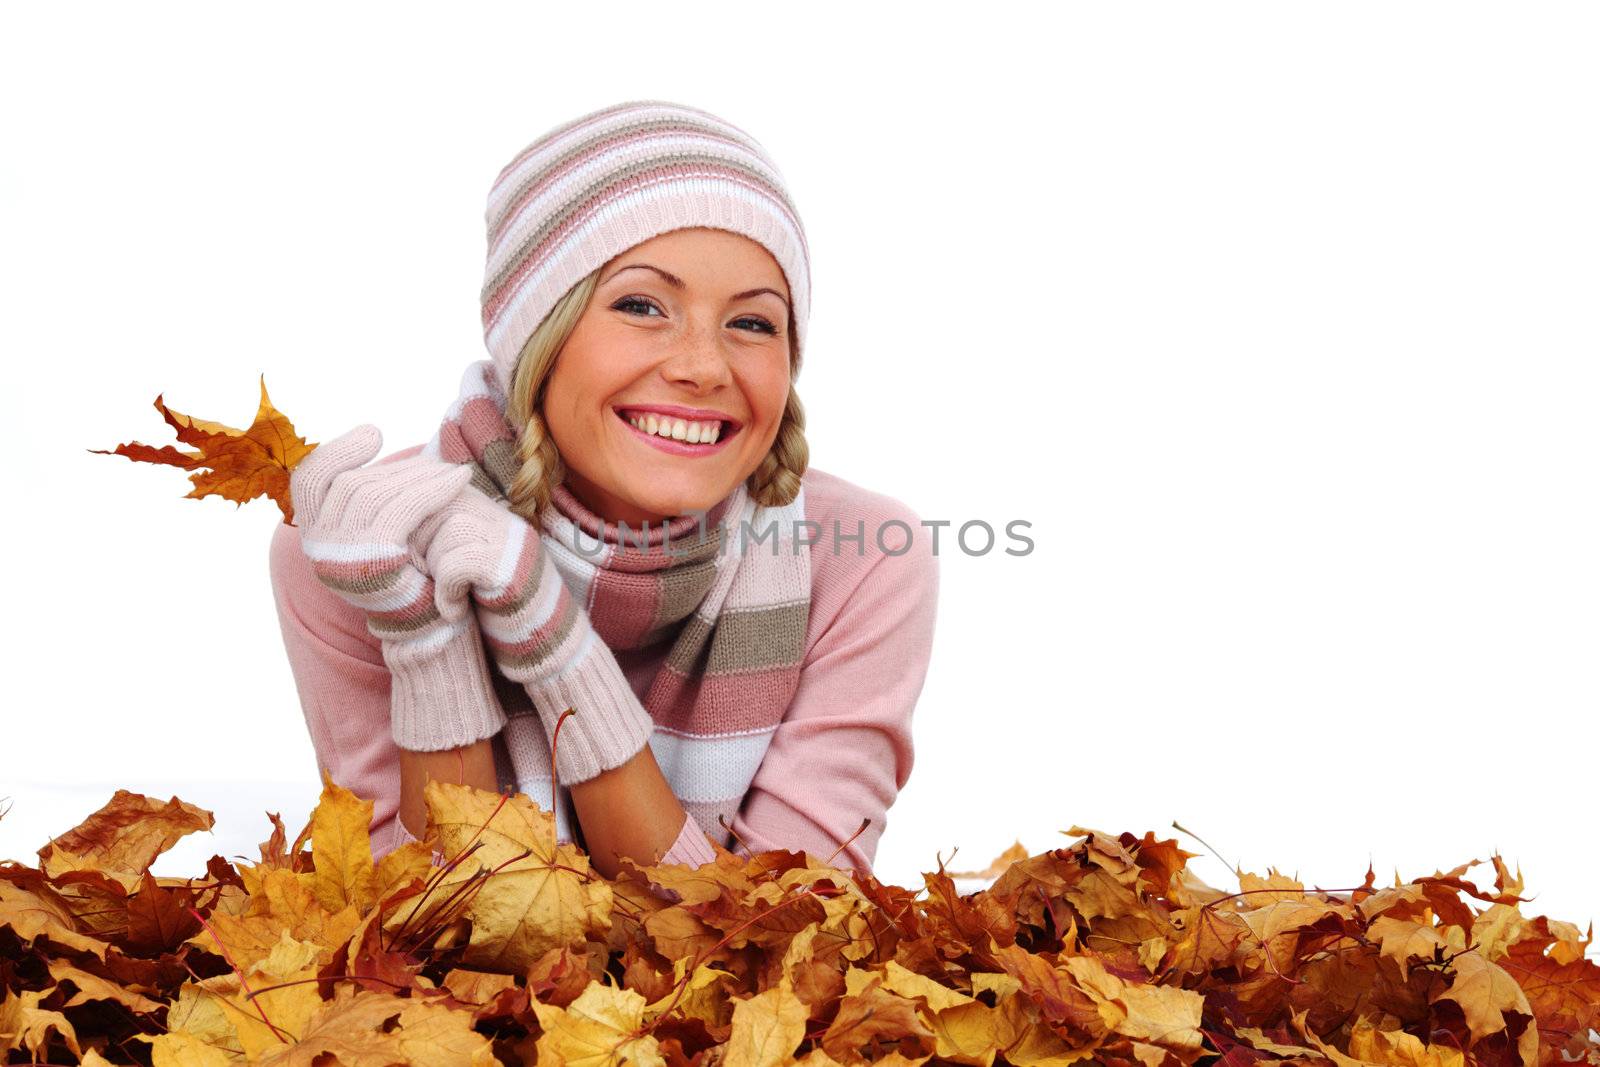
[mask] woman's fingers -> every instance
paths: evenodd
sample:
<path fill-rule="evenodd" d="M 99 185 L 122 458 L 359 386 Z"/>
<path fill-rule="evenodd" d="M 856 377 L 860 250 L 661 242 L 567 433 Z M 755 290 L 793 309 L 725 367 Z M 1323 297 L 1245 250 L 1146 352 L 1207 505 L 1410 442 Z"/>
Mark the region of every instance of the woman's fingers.
<path fill-rule="evenodd" d="M 391 544 L 404 544 L 424 521 L 444 508 L 472 477 L 472 470 L 464 465 L 449 464 L 419 455 L 342 472 L 332 479 L 322 509 L 323 525 L 371 540 Z"/>
<path fill-rule="evenodd" d="M 428 571 L 434 577 L 440 612 L 453 621 L 465 612 L 469 595 L 474 588 L 482 588 L 496 581 L 496 570 L 502 563 L 503 547 L 510 532 L 509 523 L 522 521 L 469 484 L 435 517 L 417 528 Z"/>
<path fill-rule="evenodd" d="M 308 523 L 315 521 L 335 479 L 342 473 L 369 463 L 382 449 L 382 434 L 373 424 L 362 424 L 331 440 L 321 443 L 296 465 L 290 476 L 291 502 L 297 517 L 304 517 Z"/>
<path fill-rule="evenodd" d="M 413 473 L 409 473 L 404 483 L 394 487 L 384 506 L 380 526 L 399 540 L 406 541 L 423 522 L 447 508 L 472 479 L 472 469 L 464 464 L 448 464 L 430 459 Z M 386 482 L 383 488 L 391 489 Z"/>

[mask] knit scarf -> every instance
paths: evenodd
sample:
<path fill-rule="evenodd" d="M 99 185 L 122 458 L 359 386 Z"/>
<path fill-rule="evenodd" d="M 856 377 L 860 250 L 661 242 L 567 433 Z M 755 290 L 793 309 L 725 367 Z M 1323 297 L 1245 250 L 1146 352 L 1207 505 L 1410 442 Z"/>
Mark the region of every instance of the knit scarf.
<path fill-rule="evenodd" d="M 693 735 L 772 729 L 781 719 L 797 687 L 808 622 L 811 585 L 809 547 L 795 536 L 796 523 L 804 518 L 803 495 L 782 507 L 759 507 L 742 483 L 706 513 L 679 516 L 638 529 L 607 522 L 586 508 L 564 484 L 554 488 L 551 505 L 540 512 L 541 541 L 599 636 L 612 651 L 642 649 L 670 640 L 666 656 L 641 701 L 659 729 Z M 516 435 L 490 359 L 468 365 L 456 396 L 425 451 L 446 461 L 473 465 L 473 485 L 509 508 L 509 488 L 517 472 Z"/>

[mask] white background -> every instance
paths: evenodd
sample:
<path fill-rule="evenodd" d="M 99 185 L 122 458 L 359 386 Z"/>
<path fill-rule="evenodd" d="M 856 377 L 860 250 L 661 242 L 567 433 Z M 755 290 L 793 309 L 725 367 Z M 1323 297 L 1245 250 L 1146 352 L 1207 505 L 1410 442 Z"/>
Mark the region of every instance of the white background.
<path fill-rule="evenodd" d="M 603 7 L 326 5 L 9 8 L 0 32 L 2 271 L 9 612 L 0 855 L 24 858 L 123 786 L 211 806 L 219 826 L 169 859 L 165 869 L 193 873 L 210 852 L 252 853 L 272 808 L 298 826 L 318 784 L 267 581 L 274 505 L 186 499 L 186 475 L 86 450 L 173 440 L 150 401 L 242 427 L 255 413 L 258 379 L 313 442 L 372 421 L 391 451 L 429 436 L 467 361 L 478 358 L 483 198 L 500 166 L 546 128 L 617 100 L 658 97 L 709 109 L 754 133 L 782 166 L 809 232 L 815 290 L 803 394 L 815 466 L 904 500 L 926 518 L 1031 521 L 1032 556 L 945 554 L 934 661 L 915 717 L 917 761 L 877 853 L 881 878 L 917 887 L 922 870 L 979 868 L 1017 838 L 1033 853 L 1067 843 L 1071 825 L 1176 836 L 1174 818 L 1248 869 L 1278 868 L 1329 888 L 1429 873 L 1501 850 L 1539 896 L 1527 909 L 1586 925 L 1597 916 L 1594 749 L 1600 693 L 1600 422 L 1599 14 L 1585 4 L 1143 4 L 1136 7 L 611 5 Z M 1213 884 L 1233 884 L 1209 854 L 1192 863 Z"/>

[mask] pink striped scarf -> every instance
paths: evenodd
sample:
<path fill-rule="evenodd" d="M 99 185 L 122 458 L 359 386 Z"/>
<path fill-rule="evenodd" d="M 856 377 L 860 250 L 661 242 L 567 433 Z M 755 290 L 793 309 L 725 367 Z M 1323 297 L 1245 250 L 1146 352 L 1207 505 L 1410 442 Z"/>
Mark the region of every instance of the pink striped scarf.
<path fill-rule="evenodd" d="M 797 687 L 809 615 L 810 563 L 807 541 L 796 537 L 797 522 L 804 519 L 804 495 L 782 507 L 759 507 L 742 483 L 702 517 L 691 513 L 637 530 L 604 521 L 581 504 L 564 485 L 555 488 L 551 505 L 541 513 L 541 537 L 577 606 L 586 611 L 599 637 L 613 650 L 642 649 L 670 640 L 670 646 L 642 701 L 658 728 L 696 736 L 772 729 L 781 719 Z M 459 391 L 425 451 L 447 461 L 474 465 L 473 485 L 503 503 L 517 468 L 514 431 L 490 359 L 469 364 Z"/>

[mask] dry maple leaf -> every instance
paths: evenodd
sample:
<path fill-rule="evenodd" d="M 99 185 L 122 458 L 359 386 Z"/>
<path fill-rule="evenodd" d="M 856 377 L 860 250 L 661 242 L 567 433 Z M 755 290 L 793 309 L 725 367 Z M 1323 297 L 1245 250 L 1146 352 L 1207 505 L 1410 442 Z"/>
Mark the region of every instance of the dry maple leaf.
<path fill-rule="evenodd" d="M 733 1011 L 730 1037 L 722 1067 L 778 1067 L 791 1061 L 794 1053 L 805 1036 L 809 1008 L 795 994 L 785 977 L 778 985 L 737 1003 Z"/>
<path fill-rule="evenodd" d="M 188 499 L 216 495 L 239 504 L 265 494 L 278 504 L 286 524 L 293 525 L 293 507 L 289 490 L 289 476 L 295 465 L 317 446 L 298 436 L 290 420 L 271 404 L 262 376 L 260 382 L 260 398 L 255 420 L 244 430 L 182 414 L 167 407 L 159 394 L 153 404 L 183 443 L 196 446 L 195 452 L 168 446 L 155 447 L 136 442 L 120 444 L 111 450 L 89 449 L 93 453 L 122 455 L 133 461 L 175 466 L 193 471 Z"/>
<path fill-rule="evenodd" d="M 333 783 L 325 774 L 323 791 L 311 821 L 311 838 L 315 878 L 313 890 L 320 904 L 331 914 L 351 905 L 364 914 L 376 903 L 376 870 L 370 844 L 370 825 L 374 804 Z"/>
<path fill-rule="evenodd" d="M 0 1054 L 25 1049 L 33 1061 L 39 1062 L 39 1054 L 48 1047 L 53 1033 L 76 1055 L 82 1056 L 77 1035 L 71 1022 L 60 1012 L 39 1008 L 43 995 L 36 991 L 23 991 L 0 1002 Z"/>
<path fill-rule="evenodd" d="M 538 1061 L 579 1067 L 668 1067 L 654 1036 L 640 1033 L 646 1000 L 637 992 L 594 983 L 566 1008 L 550 1007 L 535 1001 L 533 1007 L 543 1032 L 538 1040 Z"/>
<path fill-rule="evenodd" d="M 90 870 L 102 873 L 130 888 L 140 882 L 151 863 L 183 836 L 199 830 L 210 830 L 214 822 L 210 813 L 174 798 L 164 803 L 119 788 L 109 802 L 74 829 L 59 836 L 39 850 L 40 867 L 47 875 Z"/>
<path fill-rule="evenodd" d="M 999 877 L 1014 862 L 1028 858 L 1029 854 L 1026 847 L 1018 839 L 985 868 L 978 871 L 946 872 L 952 879 L 982 879 L 989 880 Z"/>
<path fill-rule="evenodd" d="M 586 855 L 570 844 L 557 844 L 553 815 L 522 794 L 506 797 L 431 779 L 424 790 L 430 825 L 445 855 L 456 856 L 471 850 L 470 856 L 440 879 L 439 888 L 445 897 L 457 890 L 469 895 L 463 914 L 473 924 L 465 959 L 489 970 L 519 971 L 529 966 L 554 947 L 580 948 L 589 935 L 603 935 L 609 926 L 613 891 L 591 868 Z"/>

